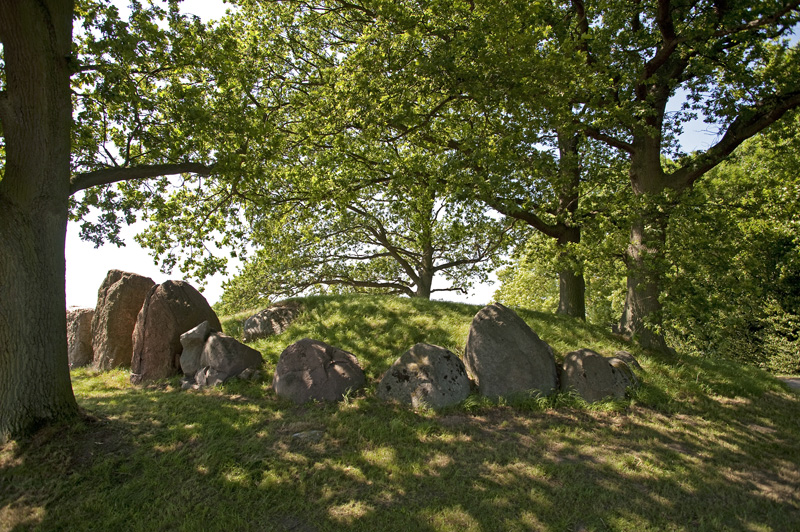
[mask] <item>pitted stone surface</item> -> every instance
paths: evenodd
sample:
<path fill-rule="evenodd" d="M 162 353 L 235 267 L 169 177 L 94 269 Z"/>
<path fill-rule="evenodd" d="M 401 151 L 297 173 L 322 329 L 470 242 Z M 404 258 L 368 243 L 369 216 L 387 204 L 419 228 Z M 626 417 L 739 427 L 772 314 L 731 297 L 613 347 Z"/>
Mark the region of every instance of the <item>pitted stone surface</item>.
<path fill-rule="evenodd" d="M 132 335 L 137 321 L 137 317 L 150 290 L 155 284 L 152 279 L 133 273 L 116 270 L 110 270 L 98 291 L 98 298 L 92 323 L 92 347 L 94 355 L 93 363 L 97 369 L 106 370 L 118 367 L 131 367 L 133 351 Z"/>
<path fill-rule="evenodd" d="M 378 387 L 378 396 L 385 400 L 395 400 L 416 407 L 426 405 L 436 409 L 456 404 L 466 399 L 470 391 L 470 382 L 464 365 L 458 356 L 444 348 L 429 344 L 419 343 L 399 357 L 384 375 Z"/>
<path fill-rule="evenodd" d="M 582 349 L 568 353 L 564 360 L 562 374 L 561 389 L 565 391 L 574 390 L 586 401 L 593 402 L 608 398 L 621 399 L 625 397 L 627 387 L 636 384 L 631 379 L 633 375 L 626 363 L 620 359 L 615 359 L 617 367 L 611 364 L 609 360 L 596 352 L 589 349 Z"/>
<path fill-rule="evenodd" d="M 92 338 L 92 323 L 94 315 L 94 309 L 82 308 L 67 311 L 67 325 L 68 357 L 70 368 L 84 366 L 92 363 L 93 359 Z"/>
<path fill-rule="evenodd" d="M 269 307 L 246 319 L 243 324 L 243 341 L 248 342 L 258 339 L 280 334 L 286 330 L 301 312 L 301 305 L 296 302 L 284 302 Z"/>

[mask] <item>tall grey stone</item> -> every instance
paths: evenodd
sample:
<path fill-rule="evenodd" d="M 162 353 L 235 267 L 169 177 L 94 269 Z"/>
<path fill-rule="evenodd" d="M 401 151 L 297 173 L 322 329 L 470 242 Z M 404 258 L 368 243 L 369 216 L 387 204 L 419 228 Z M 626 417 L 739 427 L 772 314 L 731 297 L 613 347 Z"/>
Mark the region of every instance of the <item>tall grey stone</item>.
<path fill-rule="evenodd" d="M 593 402 L 608 398 L 621 399 L 625 397 L 627 387 L 635 384 L 635 378 L 625 362 L 618 358 L 613 359 L 614 365 L 606 358 L 596 352 L 589 349 L 581 349 L 567 354 L 563 364 L 561 389 L 565 391 L 573 390 L 588 402 Z"/>
<path fill-rule="evenodd" d="M 458 356 L 443 347 L 422 343 L 418 343 L 398 358 L 384 375 L 378 386 L 378 397 L 385 400 L 394 400 L 416 407 L 426 405 L 437 409 L 456 404 L 467 398 L 470 392 L 470 382 L 464 365 Z"/>
<path fill-rule="evenodd" d="M 84 366 L 92 363 L 93 358 L 92 341 L 92 322 L 94 315 L 94 309 L 81 308 L 79 309 L 68 310 L 66 314 L 67 322 L 68 357 L 70 368 Z"/>
<path fill-rule="evenodd" d="M 106 370 L 118 367 L 130 367 L 133 353 L 132 336 L 139 312 L 149 291 L 155 284 L 151 278 L 132 273 L 111 269 L 98 290 L 98 298 L 92 323 L 92 347 L 94 355 L 94 365 L 97 369 Z"/>
<path fill-rule="evenodd" d="M 204 297 L 194 287 L 183 281 L 168 281 L 154 287 L 150 290 L 139 314 L 133 334 L 133 356 L 131 368 L 131 382 L 137 384 L 144 381 L 165 378 L 180 373 L 181 335 L 205 321 L 215 330 L 221 330 L 219 319 Z"/>
<path fill-rule="evenodd" d="M 297 302 L 281 302 L 261 311 L 245 320 L 243 324 L 243 341 L 248 342 L 258 339 L 280 334 L 285 331 L 301 312 L 301 305 Z"/>
<path fill-rule="evenodd" d="M 290 399 L 296 403 L 301 404 L 311 400 L 327 401 L 331 402 L 341 400 L 347 391 L 362 388 L 365 382 L 365 377 L 356 357 L 350 353 L 320 341 L 306 338 L 292 344 L 281 353 L 276 367 L 272 385 L 277 395 Z"/>
<path fill-rule="evenodd" d="M 512 310 L 499 303 L 495 303 L 480 310 L 473 319 L 466 344 L 464 361 L 466 368 L 477 384 L 481 394 L 490 398 L 505 397 L 531 392 L 548 395 L 554 392 L 557 386 L 557 373 L 552 349 Z"/>
<path fill-rule="evenodd" d="M 201 367 L 200 361 L 206 341 L 213 332 L 207 319 L 197 326 L 186 332 L 180 335 L 180 339 L 182 350 L 180 358 L 180 366 L 183 373 L 187 376 L 194 376 Z"/>

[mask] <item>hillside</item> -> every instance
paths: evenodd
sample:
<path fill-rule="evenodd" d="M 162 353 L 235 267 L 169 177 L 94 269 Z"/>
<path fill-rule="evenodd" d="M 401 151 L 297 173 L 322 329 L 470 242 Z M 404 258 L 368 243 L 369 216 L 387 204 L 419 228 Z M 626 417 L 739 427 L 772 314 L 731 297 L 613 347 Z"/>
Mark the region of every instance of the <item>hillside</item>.
<path fill-rule="evenodd" d="M 588 405 L 568 395 L 497 404 L 475 397 L 442 413 L 382 403 L 374 395 L 376 380 L 403 351 L 423 340 L 461 353 L 476 306 L 375 296 L 328 296 L 303 299 L 305 313 L 282 336 L 254 343 L 267 360 L 263 382 L 238 382 L 207 390 L 183 392 L 176 378 L 142 388 L 129 385 L 126 371 L 99 373 L 86 369 L 73 371 L 73 386 L 88 421 L 46 430 L 31 440 L 13 443 L 0 450 L 0 530 L 380 530 L 481 531 L 504 530 L 590 531 L 739 530 L 793 530 L 800 521 L 800 396 L 763 372 L 731 363 L 683 356 L 671 359 L 644 353 L 598 328 L 567 318 L 519 310 L 519 314 L 559 355 L 586 346 L 608 355 L 621 348 L 631 351 L 643 365 L 642 386 L 630 400 Z M 339 404 L 295 406 L 276 397 L 269 387 L 272 369 L 283 347 L 303 337 L 317 338 L 355 353 L 369 378 L 367 389 Z M 227 332 L 236 336 L 243 315 L 222 319 Z"/>

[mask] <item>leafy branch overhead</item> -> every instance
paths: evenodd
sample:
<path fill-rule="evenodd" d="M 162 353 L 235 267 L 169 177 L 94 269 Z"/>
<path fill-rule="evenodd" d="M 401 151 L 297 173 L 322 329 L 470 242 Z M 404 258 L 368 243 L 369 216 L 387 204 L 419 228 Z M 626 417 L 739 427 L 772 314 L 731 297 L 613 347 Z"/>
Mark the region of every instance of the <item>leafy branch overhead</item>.
<path fill-rule="evenodd" d="M 94 224 L 84 221 L 86 237 L 116 239 L 119 223 L 132 221 L 139 211 L 153 223 L 140 238 L 168 268 L 175 265 L 199 277 L 224 267 L 228 246 L 237 257 L 255 253 L 261 269 L 272 270 L 275 289 L 286 293 L 316 284 L 356 284 L 405 293 L 427 293 L 421 272 L 432 267 L 413 265 L 410 258 L 421 254 L 362 228 L 365 220 L 378 220 L 398 236 L 403 212 L 423 213 L 414 194 L 436 191 L 434 206 L 486 217 L 492 208 L 558 241 L 563 290 L 559 310 L 582 317 L 582 248 L 599 245 L 580 236 L 598 214 L 617 226 L 628 224 L 631 240 L 626 252 L 628 290 L 619 330 L 663 349 L 658 330 L 665 232 L 676 199 L 743 142 L 800 105 L 797 47 L 784 39 L 800 19 L 797 2 L 625 2 L 421 3 L 366 1 L 356 2 L 240 2 L 235 12 L 212 26 L 181 16 L 173 3 L 167 10 L 139 7 L 129 21 L 120 20 L 113 8 L 84 11 L 91 31 L 82 32 L 76 94 L 78 114 L 86 125 L 74 161 L 82 163 L 72 189 L 91 182 L 110 183 L 128 167 L 193 169 L 195 173 L 176 178 L 89 190 L 74 211 L 76 219 L 105 208 Z M 685 123 L 700 116 L 719 132 L 709 149 L 685 154 L 676 141 Z M 463 253 L 452 247 L 442 252 L 441 264 L 466 265 Z M 374 263 L 372 270 L 352 266 L 359 256 Z M 679 98 L 686 98 L 680 111 L 666 111 Z M 472 249 L 494 249 L 491 238 Z M 474 250 L 469 260 L 488 254 Z M 612 221 L 609 214 L 630 211 Z"/>

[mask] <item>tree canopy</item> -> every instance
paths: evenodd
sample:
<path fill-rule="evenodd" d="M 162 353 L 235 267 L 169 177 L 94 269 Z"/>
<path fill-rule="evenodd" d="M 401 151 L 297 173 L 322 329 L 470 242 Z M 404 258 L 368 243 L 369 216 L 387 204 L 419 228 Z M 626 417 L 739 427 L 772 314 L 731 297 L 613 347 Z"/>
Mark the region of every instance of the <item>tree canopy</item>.
<path fill-rule="evenodd" d="M 587 233 L 602 235 L 604 222 L 625 230 L 626 300 L 618 330 L 652 348 L 666 349 L 665 325 L 679 332 L 690 325 L 664 321 L 667 296 L 688 290 L 672 272 L 687 271 L 707 293 L 729 290 L 730 279 L 704 279 L 700 262 L 676 261 L 684 243 L 701 238 L 685 220 L 710 215 L 725 234 L 769 238 L 760 253 L 769 260 L 758 279 L 780 270 L 787 280 L 762 296 L 774 308 L 746 326 L 752 331 L 768 322 L 791 330 L 785 310 L 793 304 L 794 248 L 786 225 L 774 230 L 728 218 L 714 208 L 713 197 L 730 197 L 747 179 L 728 165 L 703 179 L 748 139 L 773 126 L 800 104 L 800 46 L 787 38 L 800 20 L 800 0 L 685 1 L 681 0 L 524 2 L 284 1 L 240 0 L 234 14 L 212 25 L 181 14 L 177 0 L 164 4 L 133 2 L 124 20 L 113 5 L 95 0 L 24 0 L 0 3 L 2 164 L 0 189 L 0 435 L 17 434 L 45 421 L 75 414 L 66 363 L 62 246 L 67 219 L 82 220 L 85 239 L 119 242 L 119 226 L 144 216 L 151 226 L 141 238 L 168 267 L 181 261 L 182 269 L 198 277 L 224 268 L 226 256 L 273 246 L 272 266 L 290 267 L 289 238 L 317 265 L 303 277 L 337 283 L 359 269 L 347 258 L 366 253 L 372 273 L 392 280 L 405 275 L 400 291 L 431 292 L 425 276 L 439 267 L 459 288 L 481 276 L 503 242 L 504 225 L 486 214 L 487 203 L 560 243 L 561 273 L 579 286 L 588 255 L 574 252 Z M 684 154 L 675 140 L 685 123 L 700 116 L 719 134 L 709 149 Z M 679 112 L 666 111 L 675 98 L 686 99 Z M 780 183 L 768 179 L 770 193 L 780 195 Z M 754 257 L 724 252 L 751 265 Z M 753 153 L 768 153 L 763 145 L 752 144 Z M 735 311 L 718 318 L 728 324 Z M 628 176 L 624 194 L 619 175 Z M 22 287 L 38 287 L 23 297 Z M 378 237 L 395 232 L 398 240 Z"/>

